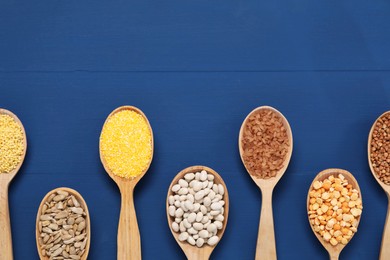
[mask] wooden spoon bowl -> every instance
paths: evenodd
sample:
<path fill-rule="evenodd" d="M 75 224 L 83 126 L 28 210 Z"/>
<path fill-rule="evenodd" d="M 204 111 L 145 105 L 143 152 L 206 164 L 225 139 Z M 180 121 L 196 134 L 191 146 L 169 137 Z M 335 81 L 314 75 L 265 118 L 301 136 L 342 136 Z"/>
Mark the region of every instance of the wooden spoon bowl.
<path fill-rule="evenodd" d="M 209 259 L 210 255 L 217 245 L 211 246 L 205 243 L 201 248 L 194 246 L 185 241 L 180 241 L 178 238 L 180 233 L 172 230 L 172 222 L 174 222 L 174 218 L 170 216 L 168 211 L 169 205 L 168 200 L 169 196 L 173 195 L 172 189 L 173 185 L 178 183 L 179 179 L 184 178 L 184 175 L 188 173 L 195 173 L 204 170 L 208 173 L 214 175 L 214 184 L 221 184 L 224 188 L 224 192 L 223 199 L 225 203 L 224 208 L 224 218 L 223 225 L 222 229 L 218 230 L 217 235 L 220 241 L 225 231 L 228 219 L 229 211 L 229 200 L 228 191 L 226 186 L 221 176 L 217 172 L 210 168 L 205 166 L 191 166 L 180 171 L 175 177 L 171 183 L 169 187 L 166 201 L 166 205 L 168 224 L 173 236 L 185 254 L 187 259 L 194 260 L 204 260 Z"/>
<path fill-rule="evenodd" d="M 27 148 L 27 139 L 25 131 L 23 125 L 17 116 L 11 112 L 5 109 L 0 109 L 0 114 L 5 114 L 11 116 L 15 121 L 21 128 L 23 133 L 24 139 L 24 147 L 22 156 L 20 161 L 18 165 L 11 172 L 7 173 L 0 173 L 0 235 L 0 250 L 2 259 L 13 259 L 11 230 L 9 213 L 8 196 L 8 188 L 10 183 L 15 176 L 18 172 L 23 163 L 26 154 Z"/>
<path fill-rule="evenodd" d="M 52 190 L 46 194 L 44 198 L 42 200 L 38 209 L 38 211 L 36 221 L 36 241 L 37 249 L 39 256 L 41 260 L 46 260 L 51 259 L 47 256 L 43 256 L 40 243 L 39 242 L 40 235 L 39 228 L 39 223 L 42 210 L 43 207 L 48 199 L 50 195 L 58 191 L 65 191 L 74 196 L 80 204 L 81 208 L 83 209 L 86 214 L 85 219 L 86 223 L 86 227 L 87 241 L 85 248 L 85 251 L 81 257 L 81 260 L 86 260 L 88 256 L 90 247 L 91 236 L 90 217 L 87 205 L 83 197 L 77 191 L 70 188 L 62 187 L 60 187 Z"/>
<path fill-rule="evenodd" d="M 380 180 L 375 172 L 373 165 L 371 161 L 371 147 L 372 137 L 374 130 L 375 126 L 380 118 L 381 118 L 389 113 L 390 113 L 390 111 L 386 111 L 376 119 L 370 130 L 368 138 L 368 144 L 367 148 L 368 152 L 367 151 L 368 157 L 368 161 L 371 172 L 373 176 L 385 192 L 388 198 L 388 209 L 384 228 L 381 247 L 380 255 L 379 259 L 381 260 L 385 260 L 390 259 L 390 185 L 385 184 L 385 183 Z"/>
<path fill-rule="evenodd" d="M 105 125 L 112 115 L 120 111 L 127 110 L 131 110 L 141 115 L 145 120 L 148 126 L 151 136 L 151 147 L 152 151 L 150 160 L 148 166 L 138 175 L 134 178 L 128 179 L 115 175 L 108 166 L 101 149 L 101 143 L 99 143 L 100 158 L 105 170 L 118 186 L 121 194 L 121 210 L 118 228 L 117 249 L 117 258 L 121 260 L 124 259 L 137 260 L 141 260 L 141 243 L 140 236 L 134 204 L 133 194 L 135 186 L 146 173 L 150 166 L 153 156 L 154 145 L 153 132 L 149 122 L 144 113 L 138 108 L 131 106 L 121 106 L 110 113 L 104 124 Z"/>
<path fill-rule="evenodd" d="M 246 169 L 250 176 L 260 189 L 262 194 L 261 216 L 260 220 L 256 250 L 256 255 L 255 259 L 270 260 L 277 258 L 275 241 L 273 217 L 272 204 L 272 197 L 273 189 L 284 174 L 290 161 L 293 149 L 293 138 L 291 128 L 287 120 L 281 112 L 270 106 L 261 106 L 250 112 L 241 125 L 238 142 L 239 144 L 239 150 L 241 159 Z M 244 152 L 242 144 L 245 127 L 248 120 L 251 115 L 261 110 L 269 110 L 274 112 L 282 119 L 285 130 L 286 129 L 288 138 L 290 142 L 289 148 L 282 168 L 278 172 L 275 177 L 264 179 L 255 176 L 247 166 L 245 163 L 243 156 Z"/>
<path fill-rule="evenodd" d="M 309 212 L 309 208 L 310 192 L 313 188 L 314 181 L 323 181 L 330 176 L 333 175 L 336 177 L 340 174 L 342 174 L 348 182 L 353 188 L 357 190 L 359 194 L 359 198 L 362 199 L 361 191 L 357 181 L 351 173 L 345 170 L 341 169 L 332 168 L 328 169 L 322 171 L 315 177 L 310 186 L 307 197 L 307 212 Z M 309 217 L 308 218 L 312 231 L 323 246 L 328 252 L 331 260 L 338 259 L 341 252 L 346 245 L 340 243 L 335 246 L 324 240 L 314 229 L 313 225 L 311 225 Z M 360 215 L 357 219 L 359 226 L 360 219 Z M 350 242 L 355 233 L 353 233 L 351 238 L 348 242 Z"/>

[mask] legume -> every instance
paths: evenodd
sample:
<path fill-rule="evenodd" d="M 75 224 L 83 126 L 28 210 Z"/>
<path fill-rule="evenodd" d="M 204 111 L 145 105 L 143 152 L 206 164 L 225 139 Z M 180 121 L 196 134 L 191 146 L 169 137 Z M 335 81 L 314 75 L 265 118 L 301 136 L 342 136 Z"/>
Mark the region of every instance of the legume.
<path fill-rule="evenodd" d="M 335 246 L 340 243 L 346 245 L 357 230 L 358 220 L 362 212 L 363 207 L 359 192 L 350 185 L 347 179 L 341 174 L 335 174 L 336 175 L 331 175 L 323 181 L 315 181 L 313 184 L 309 193 L 309 210 L 308 212 L 310 223 L 313 227 L 314 231 L 318 233 L 326 241 Z"/>
<path fill-rule="evenodd" d="M 209 174 L 205 170 L 195 173 L 188 173 L 173 186 L 171 190 L 174 193 L 168 197 L 168 213 L 174 220 L 171 225 L 173 231 L 181 233 L 178 237 L 179 241 L 186 241 L 190 244 L 201 248 L 205 244 L 212 246 L 218 243 L 219 239 L 217 232 L 223 228 L 224 214 L 224 209 L 225 201 L 223 200 L 225 192 L 224 187 L 220 184 L 214 183 L 214 175 Z"/>

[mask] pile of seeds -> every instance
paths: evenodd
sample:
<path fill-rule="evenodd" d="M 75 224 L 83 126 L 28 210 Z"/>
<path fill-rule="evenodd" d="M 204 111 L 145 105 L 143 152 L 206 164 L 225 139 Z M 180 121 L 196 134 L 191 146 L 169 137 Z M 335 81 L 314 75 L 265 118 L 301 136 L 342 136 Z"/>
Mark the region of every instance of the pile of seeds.
<path fill-rule="evenodd" d="M 378 119 L 374 127 L 371 139 L 371 148 L 370 146 L 371 152 L 370 159 L 375 173 L 380 180 L 385 184 L 390 185 L 390 113 L 387 113 Z"/>
<path fill-rule="evenodd" d="M 223 185 L 214 183 L 214 175 L 209 174 L 205 170 L 195 173 L 188 173 L 174 185 L 171 189 L 174 195 L 169 196 L 168 200 L 169 206 L 168 208 L 169 214 L 174 220 L 172 223 L 172 229 L 176 232 L 180 232 L 179 241 L 186 241 L 190 244 L 201 248 L 206 243 L 211 246 L 217 245 L 219 239 L 217 235 L 218 230 L 223 229 L 224 213 L 224 208 L 225 202 L 223 199 L 225 191 Z"/>
<path fill-rule="evenodd" d="M 148 123 L 142 115 L 132 110 L 122 110 L 110 116 L 104 126 L 100 138 L 100 148 L 103 156 L 109 168 L 115 175 L 126 178 L 133 178 L 144 172 L 144 171 L 149 165 L 152 155 L 152 135 Z"/>
<path fill-rule="evenodd" d="M 262 109 L 252 113 L 248 118 L 244 126 L 242 138 L 242 157 L 248 172 L 258 178 L 267 179 L 276 176 L 277 172 L 283 167 L 288 151 L 289 151 L 290 141 L 287 134 L 287 131 L 283 123 L 283 119 L 274 111 L 267 109 Z"/>
<path fill-rule="evenodd" d="M 87 240 L 88 239 L 87 214 L 84 210 L 75 196 L 70 194 L 66 191 L 58 190 L 51 194 L 43 206 L 39 216 L 38 228 L 39 234 L 39 243 L 42 255 L 52 259 L 80 259 L 86 250 Z"/>
<path fill-rule="evenodd" d="M 22 129 L 18 123 L 10 116 L 6 114 L 0 114 L 0 173 L 9 173 L 17 167 L 21 161 L 24 151 L 24 134 Z"/>
<path fill-rule="evenodd" d="M 323 181 L 315 181 L 313 184 L 309 193 L 309 209 L 308 213 L 310 222 L 313 227 L 314 231 L 318 233 L 324 240 L 335 246 L 340 243 L 346 245 L 356 231 L 357 233 L 358 220 L 362 212 L 362 201 L 359 192 L 355 189 L 348 182 L 342 174 L 331 175 Z"/>

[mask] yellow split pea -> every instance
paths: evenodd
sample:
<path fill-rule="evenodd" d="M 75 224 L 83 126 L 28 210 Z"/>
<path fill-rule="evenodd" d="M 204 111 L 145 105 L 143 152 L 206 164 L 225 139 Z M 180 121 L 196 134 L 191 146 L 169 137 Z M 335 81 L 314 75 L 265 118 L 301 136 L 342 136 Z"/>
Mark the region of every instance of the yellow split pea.
<path fill-rule="evenodd" d="M 1 114 L 0 117 L 0 173 L 9 173 L 17 167 L 21 161 L 24 151 L 24 133 L 20 125 L 10 116 L 5 114 Z"/>
<path fill-rule="evenodd" d="M 140 114 L 132 110 L 122 110 L 111 115 L 107 120 L 103 128 L 100 139 L 100 149 L 108 167 L 115 175 L 129 179 L 134 178 L 141 174 L 148 166 L 152 157 L 152 134 L 150 130 L 149 125 L 145 118 Z"/>

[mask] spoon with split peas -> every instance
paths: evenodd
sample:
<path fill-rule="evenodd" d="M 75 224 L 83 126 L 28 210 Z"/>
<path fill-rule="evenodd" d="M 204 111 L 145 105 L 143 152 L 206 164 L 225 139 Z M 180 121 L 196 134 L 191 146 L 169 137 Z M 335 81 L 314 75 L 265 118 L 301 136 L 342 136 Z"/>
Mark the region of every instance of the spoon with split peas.
<path fill-rule="evenodd" d="M 106 171 L 118 186 L 121 194 L 121 208 L 118 228 L 117 247 L 117 259 L 122 260 L 141 260 L 141 244 L 139 231 L 133 196 L 134 189 L 137 184 L 146 173 L 152 161 L 154 145 L 152 129 L 148 120 L 144 113 L 138 108 L 131 106 L 123 106 L 114 110 L 106 119 L 105 123 L 106 125 L 110 117 L 121 111 L 128 110 L 134 111 L 143 117 L 147 124 L 151 135 L 151 157 L 147 166 L 142 172 L 132 179 L 129 179 L 115 175 L 112 170 L 108 166 L 102 151 L 102 143 L 100 142 L 99 148 L 101 161 Z M 104 130 L 104 125 L 103 127 L 102 134 Z"/>
<path fill-rule="evenodd" d="M 312 191 L 313 184 L 317 181 L 323 181 L 332 175 L 336 176 L 342 174 L 348 182 L 348 183 L 352 185 L 352 188 L 357 190 L 361 200 L 361 192 L 358 183 L 354 177 L 351 173 L 345 170 L 339 169 L 327 169 L 320 172 L 314 179 L 310 186 L 309 191 L 307 197 L 307 212 L 309 212 L 310 200 L 310 191 Z M 335 247 L 329 242 L 325 241 L 321 235 L 315 231 L 313 226 L 310 221 L 310 218 L 308 218 L 312 231 L 323 246 L 328 252 L 330 260 L 335 260 L 339 259 L 339 256 L 341 252 L 347 244 L 338 243 Z M 357 222 L 356 228 L 358 227 L 360 220 L 360 215 L 357 219 L 358 223 Z M 347 243 L 353 238 L 351 237 Z M 353 232 L 352 236 L 355 234 Z"/>
<path fill-rule="evenodd" d="M 239 152 L 244 165 L 250 176 L 260 189 L 262 194 L 261 216 L 260 220 L 256 250 L 256 260 L 271 260 L 277 258 L 275 240 L 272 206 L 272 194 L 274 188 L 285 172 L 288 166 L 292 154 L 293 146 L 293 140 L 291 128 L 287 120 L 281 112 L 272 107 L 266 106 L 262 106 L 255 109 L 247 116 L 242 124 L 239 135 Z M 283 166 L 277 173 L 275 177 L 264 179 L 258 177 L 249 169 L 245 163 L 244 158 L 243 140 L 244 130 L 250 116 L 255 113 L 262 110 L 267 110 L 275 113 L 283 120 L 283 125 L 286 130 L 289 141 L 288 151 L 284 159 Z"/>
<path fill-rule="evenodd" d="M 385 225 L 384 228 L 379 259 L 382 260 L 386 260 L 390 259 L 390 185 L 384 183 L 378 176 L 375 171 L 374 166 L 371 160 L 372 154 L 371 148 L 372 144 L 372 140 L 376 138 L 374 131 L 375 127 L 380 119 L 390 114 L 390 111 L 387 111 L 377 118 L 377 119 L 372 126 L 368 138 L 368 158 L 369 166 L 373 176 L 385 192 L 388 198 L 388 207 Z"/>
<path fill-rule="evenodd" d="M 20 127 L 23 133 L 23 139 L 24 147 L 19 164 L 11 172 L 5 173 L 0 173 L 0 251 L 1 259 L 8 260 L 13 259 L 12 242 L 11 230 L 9 213 L 8 196 L 8 188 L 10 183 L 15 176 L 18 172 L 24 160 L 27 148 L 27 140 L 25 130 L 22 123 L 16 115 L 9 111 L 5 109 L 0 109 L 0 114 L 10 115 L 14 120 Z"/>

